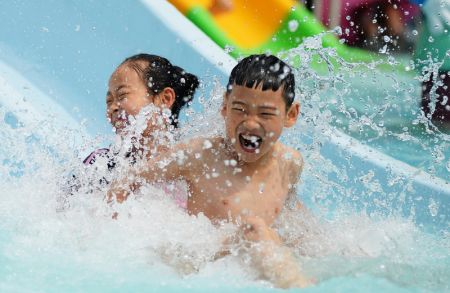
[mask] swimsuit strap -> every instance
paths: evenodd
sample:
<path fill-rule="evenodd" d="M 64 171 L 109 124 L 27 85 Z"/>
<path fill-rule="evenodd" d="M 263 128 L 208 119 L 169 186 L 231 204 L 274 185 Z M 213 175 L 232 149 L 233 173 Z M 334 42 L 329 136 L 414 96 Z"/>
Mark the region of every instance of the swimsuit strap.
<path fill-rule="evenodd" d="M 103 149 L 98 149 L 94 151 L 88 156 L 83 160 L 83 164 L 87 165 L 91 165 L 96 162 L 95 161 L 96 157 L 100 156 L 104 156 L 108 154 L 111 151 L 107 148 L 101 148 Z"/>

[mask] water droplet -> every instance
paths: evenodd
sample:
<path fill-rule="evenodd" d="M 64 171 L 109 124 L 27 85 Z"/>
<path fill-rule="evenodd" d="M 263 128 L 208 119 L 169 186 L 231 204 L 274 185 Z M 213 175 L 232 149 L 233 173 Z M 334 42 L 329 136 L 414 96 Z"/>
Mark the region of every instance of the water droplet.
<path fill-rule="evenodd" d="M 258 190 L 261 195 L 264 191 L 265 183 L 264 184 L 263 182 L 259 184 L 259 190 Z"/>
<path fill-rule="evenodd" d="M 226 45 L 224 49 L 225 52 L 228 53 L 232 53 L 230 52 L 234 51 L 234 47 L 229 45 Z"/>
<path fill-rule="evenodd" d="M 429 42 L 432 43 L 434 42 L 434 39 L 431 35 L 428 39 Z"/>
<path fill-rule="evenodd" d="M 351 18 L 348 14 L 346 17 L 346 21 L 347 19 L 349 21 Z"/>
<path fill-rule="evenodd" d="M 433 217 L 437 216 L 439 208 L 438 204 L 437 204 L 433 198 L 430 198 L 428 208 L 430 213 Z"/>
<path fill-rule="evenodd" d="M 386 36 L 383 36 L 384 43 L 385 41 L 386 43 L 390 41 L 391 40 L 390 37 L 385 35 Z"/>
<path fill-rule="evenodd" d="M 419 35 L 418 34 L 418 31 L 416 30 L 412 30 L 412 34 L 415 36 Z"/>
<path fill-rule="evenodd" d="M 335 27 L 333 31 L 338 35 L 341 36 L 342 34 L 342 28 L 340 26 L 336 26 L 338 27 Z"/>
<path fill-rule="evenodd" d="M 212 147 L 212 143 L 208 140 L 205 140 L 203 143 L 203 149 L 208 149 Z"/>
<path fill-rule="evenodd" d="M 298 28 L 299 24 L 297 20 L 291 20 L 290 22 L 289 20 L 288 27 L 290 32 L 295 32 Z"/>

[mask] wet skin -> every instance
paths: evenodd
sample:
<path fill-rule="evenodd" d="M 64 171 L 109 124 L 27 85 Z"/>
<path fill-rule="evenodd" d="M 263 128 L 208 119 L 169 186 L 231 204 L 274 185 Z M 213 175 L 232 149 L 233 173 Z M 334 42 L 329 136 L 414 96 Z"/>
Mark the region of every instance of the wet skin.
<path fill-rule="evenodd" d="M 300 106 L 294 104 L 287 110 L 282 95 L 282 90 L 275 91 L 269 90 L 263 91 L 259 88 L 250 88 L 234 85 L 232 92 L 225 96 L 222 112 L 226 126 L 226 138 L 197 139 L 185 144 L 179 144 L 175 149 L 155 159 L 161 161 L 170 161 L 162 170 L 155 168 L 155 162 L 149 162 L 147 170 L 141 171 L 135 176 L 144 178 L 148 181 L 183 179 L 188 183 L 190 194 L 188 201 L 188 212 L 192 214 L 203 213 L 213 221 L 228 220 L 239 222 L 243 218 L 256 216 L 263 219 L 270 226 L 283 207 L 288 195 L 297 181 L 302 167 L 302 159 L 300 154 L 277 141 L 284 127 L 289 127 L 295 124 Z M 250 147 L 242 142 L 242 135 L 246 137 L 254 136 L 258 138 L 258 144 Z M 121 188 L 112 191 L 124 199 Z M 181 154 L 181 158 L 174 159 Z"/>
<path fill-rule="evenodd" d="M 109 80 L 108 89 L 106 97 L 107 113 L 107 118 L 115 129 L 116 133 L 121 134 L 124 129 L 127 125 L 129 117 L 138 115 L 142 108 L 151 104 L 161 109 L 167 108 L 171 108 L 175 100 L 175 91 L 171 88 L 165 88 L 158 94 L 150 94 L 146 85 L 135 69 L 126 63 L 119 66 L 114 72 Z M 147 128 L 143 133 L 143 137 L 147 137 L 155 130 L 162 127 L 152 122 L 162 115 L 161 112 L 155 112 L 152 117 L 148 117 L 149 122 Z M 140 65 L 145 68 L 145 63 Z M 170 125 L 169 121 L 167 121 L 166 125 Z"/>

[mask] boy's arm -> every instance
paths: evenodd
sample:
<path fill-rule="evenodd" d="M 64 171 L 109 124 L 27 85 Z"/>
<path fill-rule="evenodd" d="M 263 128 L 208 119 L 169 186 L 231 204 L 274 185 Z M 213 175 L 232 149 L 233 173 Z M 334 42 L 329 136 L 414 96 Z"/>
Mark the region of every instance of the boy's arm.
<path fill-rule="evenodd" d="M 248 241 L 254 242 L 254 244 L 250 249 L 252 260 L 254 264 L 261 274 L 276 286 L 282 288 L 300 287 L 302 288 L 313 284 L 303 273 L 299 263 L 293 253 L 289 248 L 283 246 L 282 241 L 275 230 L 266 225 L 263 219 L 256 217 L 248 217 L 244 219 L 242 228 L 244 239 Z"/>
<path fill-rule="evenodd" d="M 297 186 L 304 167 L 304 163 L 302 155 L 298 152 L 294 150 L 290 150 L 292 156 L 289 169 L 289 191 L 288 196 L 286 202 L 286 207 L 292 210 L 300 210 L 304 209 L 304 208 L 297 196 Z"/>
<path fill-rule="evenodd" d="M 197 139 L 185 143 L 179 144 L 170 150 L 166 151 L 151 159 L 147 160 L 144 165 L 128 171 L 124 177 L 112 183 L 107 196 L 109 202 L 114 198 L 120 203 L 128 197 L 129 193 L 139 188 L 144 183 L 148 183 L 173 180 L 182 178 L 189 182 L 191 175 L 195 174 L 200 165 L 196 157 L 198 153 L 202 151 L 201 146 L 202 140 Z"/>
<path fill-rule="evenodd" d="M 267 226 L 263 220 L 259 219 L 246 219 L 245 223 L 244 237 L 248 240 L 253 241 L 257 240 L 261 241 L 254 252 L 253 259 L 265 277 L 272 282 L 278 287 L 283 288 L 287 288 L 298 287 L 303 288 L 314 284 L 311 280 L 303 274 L 302 269 L 291 249 L 283 245 L 283 241 L 275 230 Z M 297 196 L 296 186 L 303 169 L 303 159 L 300 153 L 293 150 L 288 150 L 292 155 L 289 167 L 289 193 L 286 202 L 287 208 L 298 212 L 304 209 Z"/>

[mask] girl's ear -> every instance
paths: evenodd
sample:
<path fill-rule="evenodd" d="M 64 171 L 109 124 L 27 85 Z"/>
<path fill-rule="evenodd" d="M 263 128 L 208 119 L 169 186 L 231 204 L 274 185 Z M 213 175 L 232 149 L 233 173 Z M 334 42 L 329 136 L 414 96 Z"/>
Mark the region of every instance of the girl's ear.
<path fill-rule="evenodd" d="M 300 113 L 300 105 L 298 102 L 294 102 L 296 103 L 293 103 L 287 112 L 286 117 L 286 119 L 284 125 L 286 127 L 291 127 L 295 124 Z"/>
<path fill-rule="evenodd" d="M 154 102 L 155 106 L 169 108 L 167 109 L 171 109 L 176 99 L 176 95 L 174 89 L 170 87 L 165 87 L 159 94 L 155 96 Z"/>

